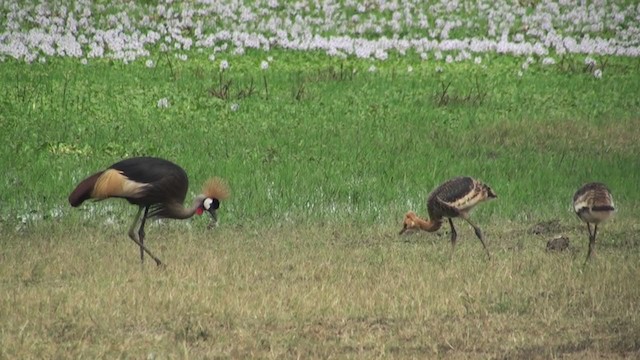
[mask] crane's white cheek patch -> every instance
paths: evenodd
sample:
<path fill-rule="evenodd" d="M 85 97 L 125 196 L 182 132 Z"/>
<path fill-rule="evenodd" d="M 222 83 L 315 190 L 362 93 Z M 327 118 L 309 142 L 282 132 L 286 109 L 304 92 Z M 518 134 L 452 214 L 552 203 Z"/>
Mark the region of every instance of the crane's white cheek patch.
<path fill-rule="evenodd" d="M 208 198 L 204 200 L 203 205 L 203 206 L 205 210 L 209 210 L 213 201 L 212 199 Z"/>

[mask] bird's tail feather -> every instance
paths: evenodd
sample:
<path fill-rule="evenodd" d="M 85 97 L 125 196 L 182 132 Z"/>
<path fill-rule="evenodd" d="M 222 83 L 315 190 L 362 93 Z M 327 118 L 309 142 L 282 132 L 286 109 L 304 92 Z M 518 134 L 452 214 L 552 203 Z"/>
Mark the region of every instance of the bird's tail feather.
<path fill-rule="evenodd" d="M 483 184 L 483 187 L 486 193 L 487 198 L 490 199 L 497 198 L 497 194 L 495 193 L 491 187 L 485 184 Z"/>
<path fill-rule="evenodd" d="M 68 200 L 71 206 L 76 207 L 83 203 L 86 200 L 90 198 L 95 184 L 97 180 L 103 173 L 103 170 L 92 175 L 85 179 L 79 184 L 77 186 L 69 196 Z"/>

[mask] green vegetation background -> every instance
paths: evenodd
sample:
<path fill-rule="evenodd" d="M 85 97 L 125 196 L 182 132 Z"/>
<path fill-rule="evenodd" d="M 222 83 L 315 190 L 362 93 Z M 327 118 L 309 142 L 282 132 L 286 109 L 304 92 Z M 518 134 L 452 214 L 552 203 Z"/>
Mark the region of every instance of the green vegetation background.
<path fill-rule="evenodd" d="M 471 175 L 491 184 L 501 199 L 478 213 L 481 219 L 530 221 L 572 216 L 569 210 L 572 193 L 585 181 L 603 181 L 610 186 L 622 209 L 622 218 L 638 209 L 640 175 L 638 125 L 640 83 L 637 60 L 616 59 L 608 62 L 602 80 L 582 71 L 579 58 L 553 67 L 533 66 L 521 74 L 517 59 L 485 57 L 482 64 L 443 64 L 439 73 L 433 63 L 405 59 L 386 62 L 370 73 L 366 61 L 328 59 L 322 55 L 276 53 L 269 69 L 259 70 L 263 55 L 258 53 L 230 60 L 231 68 L 221 74 L 217 63 L 193 57 L 187 63 L 167 57 L 156 58 L 156 67 L 147 69 L 141 61 L 127 66 L 102 60 L 83 65 L 73 61 L 53 59 L 46 64 L 4 64 L 0 70 L 1 88 L 0 139 L 5 145 L 0 160 L 6 173 L 0 185 L 3 224 L 9 224 L 25 213 L 37 213 L 31 217 L 74 216 L 65 198 L 80 179 L 124 157 L 146 155 L 165 157 L 182 165 L 191 177 L 191 195 L 195 195 L 206 178 L 216 175 L 229 180 L 234 196 L 222 209 L 223 223 L 351 222 L 395 224 L 408 207 L 424 213 L 424 197 L 441 182 L 456 175 Z M 156 103 L 165 97 L 171 106 L 161 109 Z"/>

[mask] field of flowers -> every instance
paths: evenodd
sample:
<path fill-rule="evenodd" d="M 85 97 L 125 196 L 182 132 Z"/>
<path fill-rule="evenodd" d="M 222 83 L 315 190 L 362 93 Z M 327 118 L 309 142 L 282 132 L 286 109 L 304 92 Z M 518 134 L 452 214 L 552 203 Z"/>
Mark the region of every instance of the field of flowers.
<path fill-rule="evenodd" d="M 480 54 L 489 53 L 522 56 L 534 56 L 547 65 L 555 64 L 566 54 L 597 56 L 611 55 L 636 57 L 640 55 L 640 5 L 632 1 L 601 0 L 576 2 L 547 0 L 515 1 L 463 1 L 453 0 L 431 1 L 313 1 L 309 0 L 291 1 L 205 1 L 189 2 L 167 1 L 126 1 L 111 3 L 87 1 L 1 1 L 0 6 L 0 56 L 29 62 L 44 61 L 50 56 L 72 57 L 84 62 L 103 57 L 128 62 L 147 57 L 157 50 L 174 54 L 177 58 L 186 60 L 192 51 L 205 52 L 212 59 L 226 53 L 241 55 L 250 50 L 285 49 L 295 51 L 317 50 L 336 57 L 353 57 L 384 61 L 391 57 L 417 54 L 424 60 L 455 62 L 473 59 Z"/>

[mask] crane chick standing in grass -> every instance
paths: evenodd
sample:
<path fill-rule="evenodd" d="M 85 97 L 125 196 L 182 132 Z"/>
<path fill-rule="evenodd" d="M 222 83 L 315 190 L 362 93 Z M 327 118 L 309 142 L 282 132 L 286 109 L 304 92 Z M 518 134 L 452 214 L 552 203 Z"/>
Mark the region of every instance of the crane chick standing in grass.
<path fill-rule="evenodd" d="M 469 219 L 468 215 L 474 206 L 481 202 L 498 197 L 490 187 L 471 177 L 456 177 L 445 182 L 432 191 L 427 200 L 427 207 L 429 216 L 429 220 L 420 219 L 412 210 L 406 213 L 403 224 L 403 229 L 399 232 L 401 234 L 410 229 L 421 229 L 430 232 L 436 232 L 442 225 L 444 217 L 448 218 L 451 230 L 452 255 L 456 244 L 457 234 L 452 219 L 458 217 L 463 219 L 469 223 L 474 229 L 477 236 L 481 242 L 489 258 L 491 258 L 484 241 L 481 229 Z"/>
<path fill-rule="evenodd" d="M 140 261 L 144 262 L 144 251 L 153 258 L 159 267 L 162 262 L 144 246 L 144 228 L 146 219 L 154 217 L 160 218 L 187 219 L 196 214 L 200 215 L 205 211 L 209 212 L 214 223 L 217 221 L 216 213 L 221 201 L 227 198 L 229 194 L 229 190 L 226 184 L 219 178 L 212 178 L 205 183 L 202 193 L 195 198 L 191 208 L 185 208 L 183 204 L 188 188 L 188 178 L 186 172 L 179 166 L 169 161 L 163 159 L 150 157 L 139 157 L 123 160 L 114 164 L 107 169 L 96 173 L 82 181 L 69 196 L 70 206 L 77 207 L 88 199 L 103 200 L 109 198 L 125 198 L 129 203 L 140 206 L 135 219 L 129 230 L 128 236 L 140 247 Z M 134 230 L 144 209 L 137 239 Z"/>
<path fill-rule="evenodd" d="M 612 195 L 607 186 L 601 183 L 592 182 L 594 183 L 588 183 L 579 188 L 574 195 L 573 201 L 574 211 L 579 218 L 586 222 L 589 236 L 589 247 L 585 263 L 589 260 L 594 250 L 598 224 L 610 218 L 615 213 L 615 208 Z M 593 233 L 591 227 L 592 222 L 594 224 Z"/>

